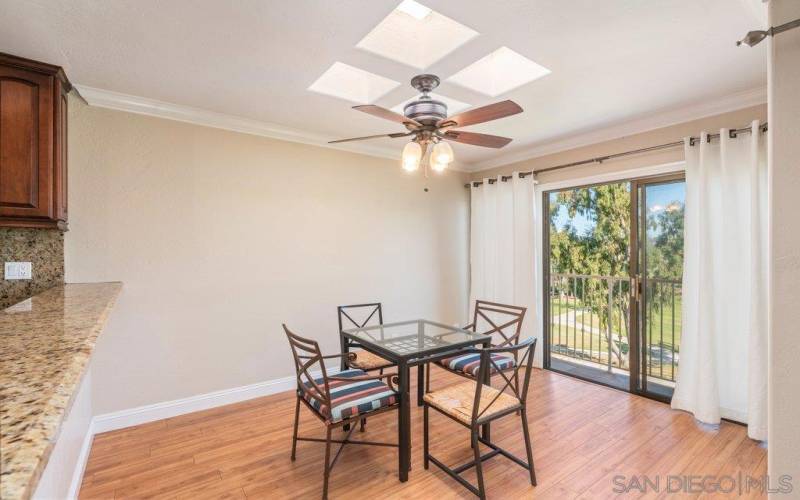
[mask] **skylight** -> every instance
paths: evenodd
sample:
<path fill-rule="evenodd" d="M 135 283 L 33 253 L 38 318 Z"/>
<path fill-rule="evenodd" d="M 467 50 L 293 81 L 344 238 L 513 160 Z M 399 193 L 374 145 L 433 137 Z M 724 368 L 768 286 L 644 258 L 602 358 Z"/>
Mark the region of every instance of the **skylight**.
<path fill-rule="evenodd" d="M 471 105 L 443 95 L 434 93 L 430 93 L 429 96 L 433 99 L 445 103 L 448 109 L 448 114 L 451 115 L 468 108 L 472 106 Z M 395 113 L 403 114 L 404 106 L 410 102 L 416 100 L 420 96 L 415 96 L 391 108 Z"/>
<path fill-rule="evenodd" d="M 365 104 L 373 102 L 401 84 L 398 82 L 340 62 L 336 62 L 307 89 L 315 92 L 336 97 L 360 104 Z"/>
<path fill-rule="evenodd" d="M 477 32 L 413 0 L 403 0 L 399 5 L 356 45 L 359 48 L 422 70 L 431 65 L 476 36 Z"/>
<path fill-rule="evenodd" d="M 447 79 L 448 81 L 490 96 L 495 97 L 549 74 L 550 70 L 504 46 L 491 53 L 460 71 Z"/>
<path fill-rule="evenodd" d="M 420 20 L 424 19 L 433 12 L 431 9 L 413 0 L 403 0 L 400 5 L 396 6 L 396 10 L 410 15 L 416 19 Z"/>

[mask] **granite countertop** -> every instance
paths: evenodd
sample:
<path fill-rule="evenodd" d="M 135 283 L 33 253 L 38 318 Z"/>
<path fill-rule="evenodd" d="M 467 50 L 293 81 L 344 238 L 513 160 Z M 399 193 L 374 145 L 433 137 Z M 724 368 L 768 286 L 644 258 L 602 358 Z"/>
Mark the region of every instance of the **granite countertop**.
<path fill-rule="evenodd" d="M 0 312 L 0 499 L 28 498 L 33 492 L 58 436 L 63 419 L 68 412 L 85 370 L 97 338 L 122 287 L 122 283 L 98 283 L 94 284 L 69 284 L 55 287 Z"/>

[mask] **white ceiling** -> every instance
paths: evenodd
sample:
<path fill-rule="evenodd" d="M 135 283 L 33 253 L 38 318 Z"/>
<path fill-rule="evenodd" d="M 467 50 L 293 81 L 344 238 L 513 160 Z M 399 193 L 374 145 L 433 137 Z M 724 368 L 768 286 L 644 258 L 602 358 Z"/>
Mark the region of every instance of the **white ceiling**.
<path fill-rule="evenodd" d="M 332 139 L 400 131 L 393 123 L 348 109 L 353 103 L 306 90 L 324 71 L 337 61 L 404 83 L 374 102 L 389 109 L 415 95 L 407 83 L 420 70 L 357 48 L 356 44 L 393 10 L 400 0 L 239 0 L 233 3 L 214 0 L 3 0 L 0 4 L 0 51 L 62 65 L 73 83 L 245 118 L 307 132 L 311 137 Z M 460 168 L 475 169 L 522 157 L 543 145 L 677 108 L 688 109 L 721 99 L 735 107 L 736 97 L 765 86 L 767 42 L 752 49 L 733 45 L 747 31 L 764 26 L 756 0 L 563 0 L 419 0 L 424 5 L 480 33 L 426 70 L 443 79 L 437 93 L 476 106 L 511 98 L 525 108 L 525 113 L 468 129 L 514 138 L 512 143 L 501 151 L 454 144 Z M 504 45 L 553 71 L 548 75 L 493 99 L 446 81 L 445 79 Z M 400 155 L 402 140 L 383 139 L 353 145 Z"/>

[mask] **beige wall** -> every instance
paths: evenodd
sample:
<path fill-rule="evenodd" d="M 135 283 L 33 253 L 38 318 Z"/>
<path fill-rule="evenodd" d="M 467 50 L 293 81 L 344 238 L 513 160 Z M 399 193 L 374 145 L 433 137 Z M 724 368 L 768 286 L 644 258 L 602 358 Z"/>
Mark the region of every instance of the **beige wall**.
<path fill-rule="evenodd" d="M 530 171 L 593 158 L 677 141 L 687 136 L 697 136 L 701 131 L 718 132 L 720 128 L 738 128 L 750 125 L 751 120 L 767 121 L 767 106 L 764 104 L 646 132 L 531 159 L 479 172 L 473 173 L 472 179 L 476 180 L 510 173 L 514 171 Z M 546 183 L 580 178 L 662 164 L 683 160 L 683 149 L 678 147 L 670 149 L 636 155 L 608 161 L 601 164 L 596 163 L 540 174 L 536 179 L 541 183 Z"/>
<path fill-rule="evenodd" d="M 290 376 L 293 372 L 281 322 L 285 322 L 302 335 L 319 339 L 325 352 L 338 353 L 336 305 L 366 301 L 383 301 L 386 321 L 423 317 L 449 322 L 463 322 L 467 310 L 468 192 L 463 187 L 466 176 L 453 172 L 425 181 L 420 173 L 407 174 L 393 161 L 86 106 L 74 98 L 70 103 L 70 229 L 65 238 L 66 281 L 71 282 L 121 280 L 125 287 L 93 357 L 94 407 L 99 414 Z"/>
<path fill-rule="evenodd" d="M 769 404 L 769 450 L 768 455 L 769 473 L 775 480 L 784 473 L 793 476 L 793 495 L 775 495 L 776 498 L 800 498 L 800 378 L 797 370 L 800 357 L 800 264 L 800 222 L 797 205 L 800 188 L 800 68 L 800 28 L 776 36 L 772 41 L 769 68 L 770 172 L 771 242 L 771 280 Z M 769 3 L 770 25 L 775 26 L 800 18 L 800 0 L 773 0 Z"/>

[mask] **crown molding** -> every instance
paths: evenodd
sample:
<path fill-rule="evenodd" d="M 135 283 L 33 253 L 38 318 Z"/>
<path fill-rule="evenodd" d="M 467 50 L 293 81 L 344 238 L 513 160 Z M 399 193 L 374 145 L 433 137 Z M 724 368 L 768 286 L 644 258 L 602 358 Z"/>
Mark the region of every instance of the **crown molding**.
<path fill-rule="evenodd" d="M 395 160 L 399 159 L 399 150 L 376 147 L 363 144 L 327 144 L 331 137 L 295 129 L 272 123 L 260 121 L 152 99 L 76 84 L 74 86 L 80 95 L 89 105 L 161 118 L 281 140 L 317 146 Z"/>
<path fill-rule="evenodd" d="M 372 146 L 364 143 L 327 144 L 331 137 L 275 124 L 127 94 L 77 84 L 73 87 L 89 105 L 248 134 L 388 159 L 398 160 L 399 150 Z M 644 117 L 583 134 L 549 142 L 534 145 L 480 162 L 470 163 L 456 161 L 449 169 L 458 172 L 476 172 L 538 157 L 653 130 L 764 103 L 768 100 L 766 86 L 735 93 L 716 99 L 651 113 Z"/>
<path fill-rule="evenodd" d="M 400 149 L 381 148 L 362 143 L 338 144 L 328 144 L 328 141 L 335 138 L 291 128 L 276 124 L 166 102 L 82 85 L 77 84 L 73 86 L 88 105 L 177 121 L 275 139 L 311 145 L 399 161 Z M 468 166 L 458 162 L 450 165 L 449 170 L 469 173 Z"/>
<path fill-rule="evenodd" d="M 734 93 L 715 99 L 707 99 L 697 103 L 662 110 L 650 113 L 645 117 L 601 128 L 590 132 L 548 142 L 537 144 L 483 161 L 462 166 L 472 172 L 476 172 L 506 165 L 530 159 L 646 132 L 711 116 L 717 115 L 756 105 L 767 103 L 767 88 L 764 86 Z"/>

